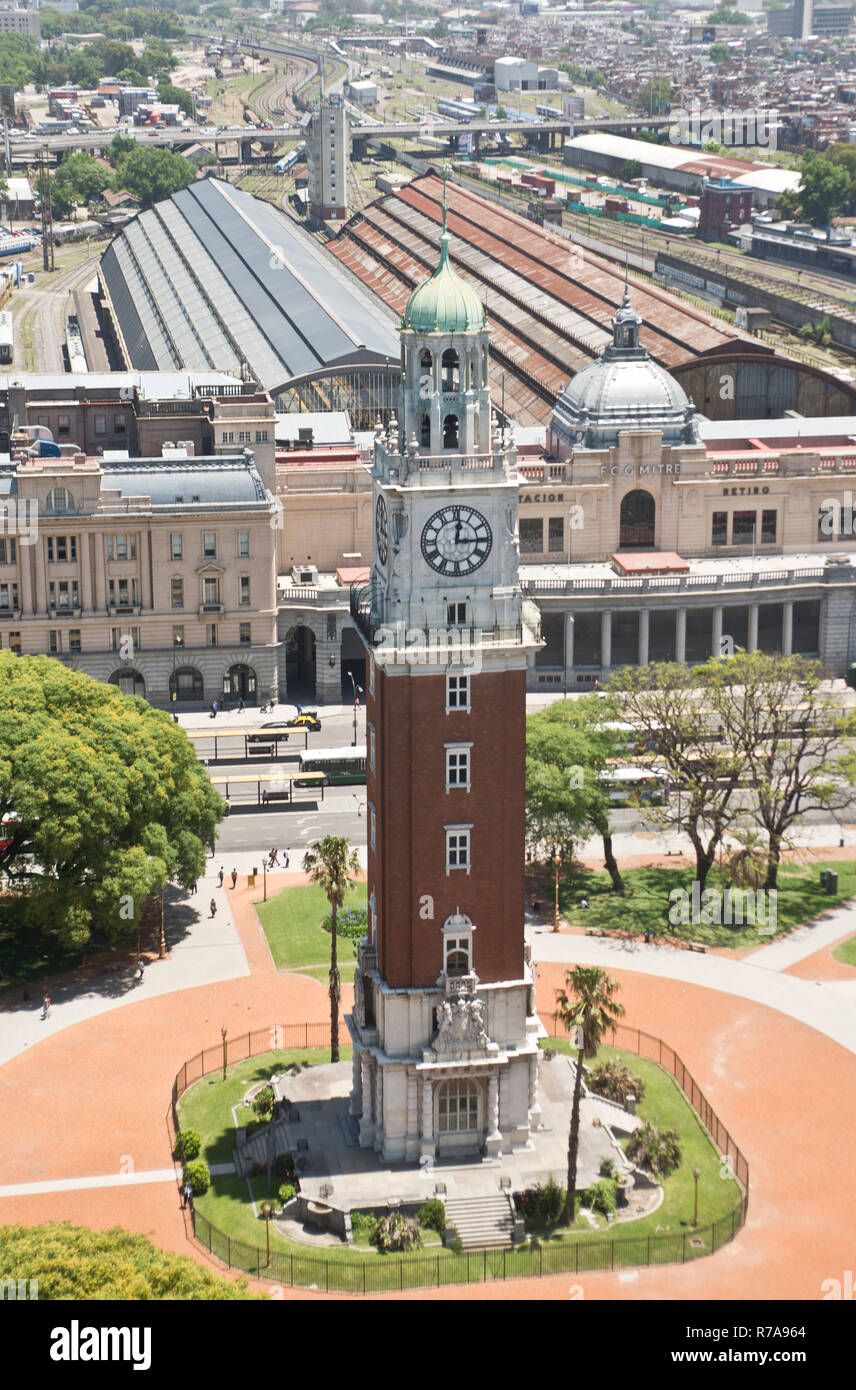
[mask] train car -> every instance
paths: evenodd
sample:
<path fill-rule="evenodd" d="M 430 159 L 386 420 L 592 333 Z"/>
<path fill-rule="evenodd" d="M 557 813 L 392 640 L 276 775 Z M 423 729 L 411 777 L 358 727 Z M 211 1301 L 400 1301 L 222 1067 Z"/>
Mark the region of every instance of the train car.
<path fill-rule="evenodd" d="M 274 164 L 274 172 L 278 174 L 284 174 L 288 172 L 298 164 L 305 159 L 306 148 L 304 142 L 296 146 L 278 161 Z"/>
<path fill-rule="evenodd" d="M 12 312 L 4 309 L 0 314 L 0 363 L 11 364 L 13 360 L 14 348 L 14 325 Z"/>
<path fill-rule="evenodd" d="M 479 115 L 480 107 L 476 102 L 464 99 L 459 100 L 440 98 L 437 103 L 437 112 L 439 116 L 463 122 L 473 120 Z"/>

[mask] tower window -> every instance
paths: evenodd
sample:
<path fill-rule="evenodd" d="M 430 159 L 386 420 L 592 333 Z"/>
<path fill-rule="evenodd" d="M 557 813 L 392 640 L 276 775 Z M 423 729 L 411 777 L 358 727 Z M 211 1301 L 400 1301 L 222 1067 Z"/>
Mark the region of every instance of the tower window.
<path fill-rule="evenodd" d="M 444 942 L 445 954 L 444 971 L 447 976 L 462 976 L 470 973 L 471 938 L 467 936 L 461 937 L 447 937 Z"/>
<path fill-rule="evenodd" d="M 470 679 L 468 675 L 447 675 L 446 706 L 447 713 L 454 711 L 470 711 Z"/>
<path fill-rule="evenodd" d="M 438 1089 L 438 1129 L 440 1133 L 474 1131 L 479 1127 L 479 1103 L 477 1083 L 469 1080 L 453 1080 L 441 1083 Z"/>
<path fill-rule="evenodd" d="M 471 744 L 458 744 L 456 745 L 446 745 L 446 791 L 461 788 L 470 791 L 470 752 Z"/>
<path fill-rule="evenodd" d="M 431 439 L 431 434 L 430 417 L 427 413 L 423 413 L 420 417 L 419 426 L 419 446 L 425 448 L 430 447 Z"/>
<path fill-rule="evenodd" d="M 446 835 L 446 873 L 448 874 L 453 870 L 463 869 L 469 874 L 471 866 L 470 851 L 470 840 L 471 826 L 452 826 L 445 827 Z"/>
<path fill-rule="evenodd" d="M 443 427 L 443 445 L 444 449 L 457 449 L 459 444 L 459 423 L 457 415 L 452 414 L 445 416 Z"/>
<path fill-rule="evenodd" d="M 420 373 L 432 373 L 433 363 L 432 353 L 426 348 L 421 351 L 419 359 Z"/>
<path fill-rule="evenodd" d="M 467 624 L 468 618 L 467 605 L 466 601 L 447 603 L 447 624 L 450 626 L 462 626 Z"/>
<path fill-rule="evenodd" d="M 458 351 L 450 348 L 445 350 L 441 358 L 442 376 L 442 391 L 458 391 L 460 387 L 460 363 Z"/>

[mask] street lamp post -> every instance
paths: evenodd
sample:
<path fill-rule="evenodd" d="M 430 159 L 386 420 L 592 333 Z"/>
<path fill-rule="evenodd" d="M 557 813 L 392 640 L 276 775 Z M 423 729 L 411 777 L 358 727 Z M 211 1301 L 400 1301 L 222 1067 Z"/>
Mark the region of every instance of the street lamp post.
<path fill-rule="evenodd" d="M 694 1190 L 694 1212 L 693 1225 L 695 1228 L 698 1224 L 698 1187 L 701 1174 L 699 1167 L 693 1168 Z"/>
<path fill-rule="evenodd" d="M 161 891 L 160 935 L 159 950 L 159 958 L 164 959 L 166 955 L 165 924 L 165 885 Z"/>
<path fill-rule="evenodd" d="M 222 1046 L 223 1051 L 222 1072 L 222 1078 L 224 1082 L 226 1078 L 227 1058 L 227 1028 L 224 1024 L 221 1028 Z"/>
<path fill-rule="evenodd" d="M 270 1227 L 271 1207 L 269 1203 L 264 1203 L 263 1212 L 265 1220 L 266 1244 L 266 1266 L 270 1266 Z"/>
<path fill-rule="evenodd" d="M 357 747 L 357 739 L 358 725 L 357 714 L 359 699 L 359 695 L 363 693 L 363 688 L 356 684 L 353 674 L 349 669 L 348 675 L 352 685 L 354 705 L 353 706 L 353 733 L 352 746 Z"/>

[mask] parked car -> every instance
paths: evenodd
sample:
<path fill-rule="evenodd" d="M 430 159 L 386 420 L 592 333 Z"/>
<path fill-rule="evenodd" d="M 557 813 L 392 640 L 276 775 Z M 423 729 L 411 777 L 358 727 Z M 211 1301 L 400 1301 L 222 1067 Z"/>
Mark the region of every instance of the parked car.
<path fill-rule="evenodd" d="M 272 741 L 272 736 L 264 732 L 265 730 L 276 729 L 282 729 L 284 723 L 280 720 L 263 724 L 260 729 L 253 732 L 248 735 L 248 742 L 253 743 L 267 743 Z M 290 735 L 280 733 L 277 737 L 282 741 L 286 741 Z"/>
<path fill-rule="evenodd" d="M 289 720 L 285 721 L 286 727 L 291 728 L 300 728 L 307 729 L 311 731 L 320 731 L 321 727 L 321 722 L 317 715 L 317 712 L 311 711 L 303 712 Z"/>

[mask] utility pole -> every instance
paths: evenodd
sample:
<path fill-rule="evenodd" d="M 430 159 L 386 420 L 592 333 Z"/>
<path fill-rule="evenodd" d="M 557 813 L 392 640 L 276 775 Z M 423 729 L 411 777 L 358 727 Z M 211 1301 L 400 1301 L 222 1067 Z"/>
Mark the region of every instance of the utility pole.
<path fill-rule="evenodd" d="M 52 272 L 55 268 L 54 255 L 54 244 L 50 176 L 47 146 L 41 148 L 39 168 L 40 172 L 41 212 L 43 251 L 43 270 Z"/>

